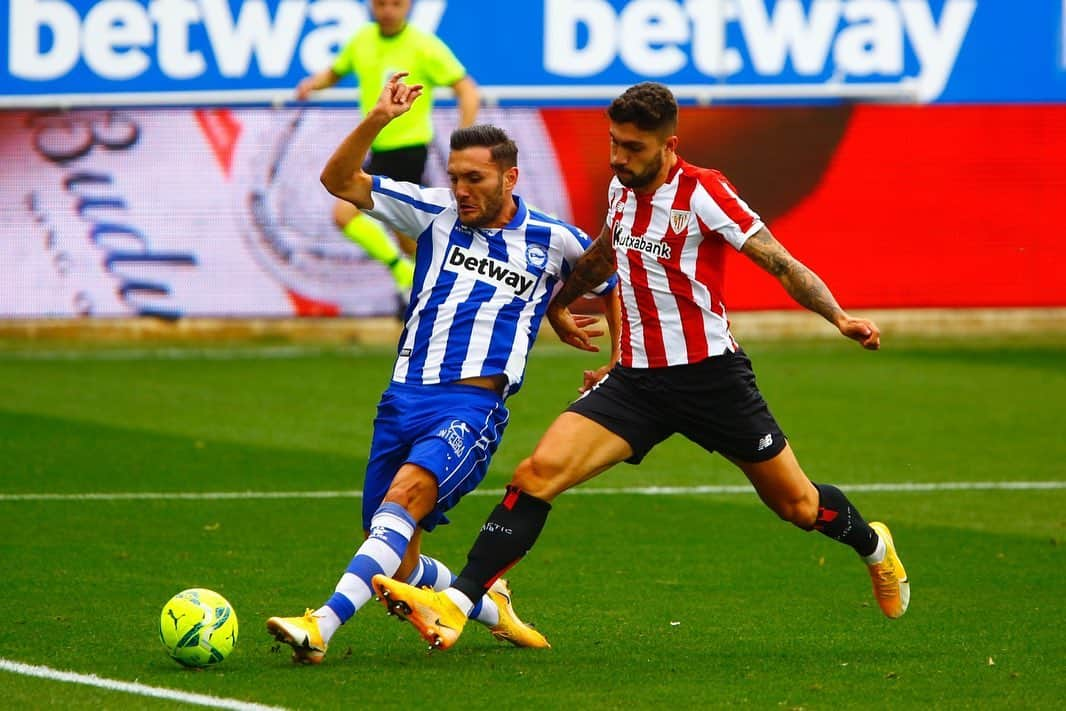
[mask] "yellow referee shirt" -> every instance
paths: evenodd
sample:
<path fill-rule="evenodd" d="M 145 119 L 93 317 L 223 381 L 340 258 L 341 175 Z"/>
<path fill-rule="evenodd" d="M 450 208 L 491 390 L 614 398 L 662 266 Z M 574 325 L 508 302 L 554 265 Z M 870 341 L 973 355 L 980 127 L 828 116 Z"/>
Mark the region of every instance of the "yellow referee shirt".
<path fill-rule="evenodd" d="M 372 145 L 373 150 L 381 151 L 430 144 L 433 135 L 432 116 L 432 91 L 433 87 L 452 86 L 466 75 L 466 69 L 442 40 L 409 24 L 395 36 L 382 37 L 377 23 L 368 23 L 357 32 L 343 49 L 331 68 L 338 75 L 355 74 L 360 92 L 360 108 L 365 116 L 375 104 L 388 78 L 396 72 L 405 71 L 410 75 L 404 80 L 410 84 L 424 84 L 425 92 L 407 113 L 393 120 L 382 130 Z"/>

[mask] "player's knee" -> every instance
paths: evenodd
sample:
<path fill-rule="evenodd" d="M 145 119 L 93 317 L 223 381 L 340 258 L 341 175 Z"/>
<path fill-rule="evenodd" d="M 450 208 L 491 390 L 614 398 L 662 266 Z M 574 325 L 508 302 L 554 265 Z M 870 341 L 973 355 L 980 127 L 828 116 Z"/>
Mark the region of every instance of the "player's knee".
<path fill-rule="evenodd" d="M 784 498 L 770 502 L 770 507 L 781 519 L 794 525 L 804 530 L 812 530 L 816 521 L 818 504 L 817 499 L 806 495 Z"/>
<path fill-rule="evenodd" d="M 400 505 L 418 521 L 432 511 L 436 504 L 437 488 L 436 480 L 426 472 L 406 472 L 402 470 L 393 481 L 383 500 Z"/>
<path fill-rule="evenodd" d="M 532 455 L 521 462 L 516 469 L 511 483 L 529 494 L 542 499 L 549 500 L 566 488 L 563 463 L 561 459 L 536 450 Z"/>
<path fill-rule="evenodd" d="M 333 211 L 333 218 L 335 223 L 339 228 L 343 229 L 352 219 L 360 214 L 359 210 L 352 204 L 343 200 L 338 200 L 334 202 Z"/>

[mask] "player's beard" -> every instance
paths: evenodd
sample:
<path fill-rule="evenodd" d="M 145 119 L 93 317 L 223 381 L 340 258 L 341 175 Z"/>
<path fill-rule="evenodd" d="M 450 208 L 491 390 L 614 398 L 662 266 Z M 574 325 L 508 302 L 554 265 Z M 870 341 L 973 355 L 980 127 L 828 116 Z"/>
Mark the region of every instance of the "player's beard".
<path fill-rule="evenodd" d="M 660 153 L 641 173 L 635 173 L 613 165 L 611 166 L 616 176 L 623 186 L 633 189 L 639 189 L 647 186 L 654 182 L 659 174 L 663 166 L 663 158 Z"/>
<path fill-rule="evenodd" d="M 498 185 L 497 190 L 493 193 L 485 196 L 484 209 L 475 217 L 469 220 L 465 220 L 460 216 L 460 221 L 464 226 L 472 228 L 479 228 L 489 224 L 497 219 L 503 209 L 504 203 L 504 196 L 503 183 L 501 179 Z"/>

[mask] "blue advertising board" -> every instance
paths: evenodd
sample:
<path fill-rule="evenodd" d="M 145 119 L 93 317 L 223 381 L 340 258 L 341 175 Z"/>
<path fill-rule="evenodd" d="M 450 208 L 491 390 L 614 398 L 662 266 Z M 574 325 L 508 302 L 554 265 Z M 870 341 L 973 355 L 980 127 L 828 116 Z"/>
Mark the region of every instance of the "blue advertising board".
<path fill-rule="evenodd" d="M 922 103 L 1053 103 L 1066 101 L 1066 0 L 532 0 L 491 2 L 479 0 L 415 0 L 411 23 L 440 34 L 466 65 L 491 101 L 540 105 L 607 99 L 632 83 L 649 79 L 667 83 L 686 101 L 798 101 L 836 97 L 900 99 Z M 192 103 L 267 103 L 287 100 L 300 78 L 328 66 L 341 45 L 368 16 L 368 2 L 348 0 L 3 0 L 0 24 L 0 106 Z M 352 91 L 332 95 L 349 101 Z"/>

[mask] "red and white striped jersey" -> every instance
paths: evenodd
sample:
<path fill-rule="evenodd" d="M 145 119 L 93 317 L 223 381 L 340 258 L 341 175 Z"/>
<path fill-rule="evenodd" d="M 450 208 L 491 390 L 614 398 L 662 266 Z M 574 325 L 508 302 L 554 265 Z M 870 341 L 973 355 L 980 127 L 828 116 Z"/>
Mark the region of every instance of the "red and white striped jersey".
<path fill-rule="evenodd" d="M 607 223 L 615 249 L 622 306 L 621 364 L 630 367 L 651 368 L 693 363 L 737 348 L 729 331 L 722 290 L 726 244 L 739 251 L 746 240 L 763 226 L 761 219 L 738 195 L 727 179 L 717 170 L 696 167 L 678 158 L 665 183 L 652 194 L 637 194 L 614 178 L 610 184 Z"/>

